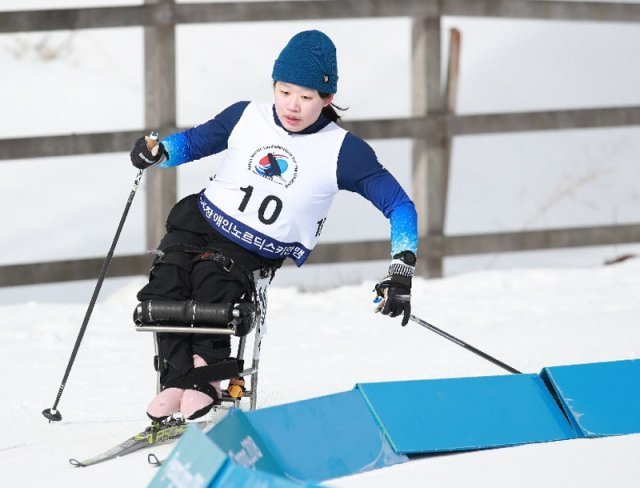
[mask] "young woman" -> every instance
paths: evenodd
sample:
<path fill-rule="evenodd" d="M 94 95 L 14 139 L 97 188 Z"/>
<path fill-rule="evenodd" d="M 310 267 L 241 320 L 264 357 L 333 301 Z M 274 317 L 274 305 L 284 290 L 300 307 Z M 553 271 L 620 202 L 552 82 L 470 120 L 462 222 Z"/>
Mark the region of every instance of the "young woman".
<path fill-rule="evenodd" d="M 226 157 L 218 172 L 205 189 L 178 202 L 168 216 L 166 234 L 160 244 L 149 282 L 138 294 L 138 300 L 192 300 L 196 303 L 228 303 L 240 301 L 252 290 L 243 277 L 257 270 L 273 274 L 287 257 L 301 267 L 316 244 L 337 190 L 357 192 L 372 203 L 391 221 L 391 262 L 387 276 L 375 286 L 381 300 L 377 310 L 392 317 L 403 315 L 402 326 L 409 321 L 411 279 L 415 268 L 418 238 L 415 207 L 393 176 L 379 163 L 374 152 L 366 142 L 341 128 L 332 101 L 337 89 L 338 75 L 335 45 L 323 32 L 312 30 L 297 33 L 283 49 L 273 67 L 274 103 L 237 102 L 204 124 L 169 136 L 150 150 L 144 137 L 137 140 L 131 151 L 131 162 L 140 170 L 157 163 L 160 168 L 173 167 L 226 150 Z M 187 418 L 195 418 L 207 412 L 220 398 L 219 382 L 211 381 L 209 385 L 192 385 L 193 371 L 221 362 L 230 355 L 230 339 L 225 336 L 170 334 L 158 334 L 162 392 L 149 405 L 147 413 L 153 420 L 162 420 L 179 411 Z"/>

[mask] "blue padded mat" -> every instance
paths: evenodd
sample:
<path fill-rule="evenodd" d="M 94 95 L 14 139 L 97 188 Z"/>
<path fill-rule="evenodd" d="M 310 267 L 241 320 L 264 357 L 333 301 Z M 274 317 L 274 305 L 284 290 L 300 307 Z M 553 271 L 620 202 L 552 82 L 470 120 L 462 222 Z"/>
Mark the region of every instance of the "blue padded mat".
<path fill-rule="evenodd" d="M 357 387 L 363 394 L 395 450 L 403 454 L 455 451 L 506 446 L 535 442 L 553 441 L 574 438 L 576 433 L 540 377 L 536 375 L 516 375 L 358 384 Z"/>
<path fill-rule="evenodd" d="M 640 433 L 640 359 L 618 361 L 566 366 L 548 367 L 542 370 L 541 376 L 556 392 L 572 423 L 582 436 L 589 437 Z"/>

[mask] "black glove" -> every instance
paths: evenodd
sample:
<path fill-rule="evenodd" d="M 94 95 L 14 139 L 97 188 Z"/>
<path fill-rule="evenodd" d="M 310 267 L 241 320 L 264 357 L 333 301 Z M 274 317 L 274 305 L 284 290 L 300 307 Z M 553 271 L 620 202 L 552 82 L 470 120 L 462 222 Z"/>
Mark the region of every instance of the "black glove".
<path fill-rule="evenodd" d="M 393 260 L 389 269 L 389 275 L 374 286 L 377 294 L 378 305 L 376 311 L 392 317 L 403 315 L 401 325 L 406 326 L 409 320 L 411 313 L 411 283 L 416 261 L 415 255 L 408 250 L 393 256 Z"/>
<path fill-rule="evenodd" d="M 166 156 L 166 151 L 163 144 L 148 136 L 137 139 L 130 151 L 130 156 L 132 164 L 137 168 L 143 170 L 163 160 Z"/>
<path fill-rule="evenodd" d="M 411 278 L 396 275 L 392 275 L 385 278 L 375 285 L 375 290 L 380 300 L 376 311 L 391 317 L 395 317 L 403 314 L 401 325 L 404 326 L 408 323 L 411 312 Z"/>

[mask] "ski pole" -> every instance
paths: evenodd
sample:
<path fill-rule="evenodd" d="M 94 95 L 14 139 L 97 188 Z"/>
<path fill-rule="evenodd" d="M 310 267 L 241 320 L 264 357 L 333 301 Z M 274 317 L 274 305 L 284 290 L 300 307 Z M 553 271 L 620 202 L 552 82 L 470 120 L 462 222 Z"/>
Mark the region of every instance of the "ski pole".
<path fill-rule="evenodd" d="M 412 314 L 410 317 L 411 320 L 426 328 L 447 339 L 462 347 L 487 360 L 513 374 L 522 374 L 521 372 L 499 360 L 488 354 L 476 348 L 453 336 L 431 324 Z"/>
<path fill-rule="evenodd" d="M 42 414 L 50 421 L 60 421 L 62 418 L 61 414 L 57 407 L 63 392 L 82 340 L 102 285 L 108 271 L 116 246 L 135 195 L 139 186 L 142 176 L 144 170 L 140 169 L 135 179 L 133 187 L 130 193 L 110 248 L 104 262 L 81 326 L 72 352 L 69 360 L 53 406 L 50 408 L 43 410 Z M 149 144 L 157 141 L 158 135 L 156 132 L 151 132 Z"/>

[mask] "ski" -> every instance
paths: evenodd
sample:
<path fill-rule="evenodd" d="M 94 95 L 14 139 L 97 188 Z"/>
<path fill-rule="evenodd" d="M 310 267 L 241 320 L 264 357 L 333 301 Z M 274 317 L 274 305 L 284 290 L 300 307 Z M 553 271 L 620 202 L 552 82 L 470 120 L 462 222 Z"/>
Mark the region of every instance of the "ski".
<path fill-rule="evenodd" d="M 81 461 L 74 458 L 68 460 L 73 466 L 80 467 L 85 467 L 126 455 L 141 449 L 152 447 L 170 442 L 180 437 L 186 430 L 189 424 L 182 419 L 171 419 L 162 423 L 155 422 L 143 430 L 108 450 L 93 457 Z M 196 422 L 199 428 L 204 429 L 210 425 L 210 422 Z"/>

